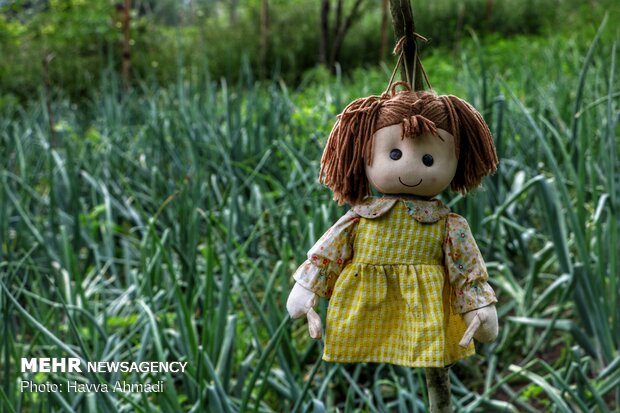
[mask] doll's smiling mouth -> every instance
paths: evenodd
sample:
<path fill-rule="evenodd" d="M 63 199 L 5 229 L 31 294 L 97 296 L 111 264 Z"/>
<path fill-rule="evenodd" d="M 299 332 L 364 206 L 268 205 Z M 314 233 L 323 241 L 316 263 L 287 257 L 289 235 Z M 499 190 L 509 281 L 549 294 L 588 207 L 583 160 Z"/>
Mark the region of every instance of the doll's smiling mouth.
<path fill-rule="evenodd" d="M 420 180 L 417 184 L 413 185 L 409 185 L 403 182 L 399 176 L 399 182 L 403 185 L 409 187 L 415 187 L 419 186 L 422 182 L 422 179 L 420 179 Z"/>

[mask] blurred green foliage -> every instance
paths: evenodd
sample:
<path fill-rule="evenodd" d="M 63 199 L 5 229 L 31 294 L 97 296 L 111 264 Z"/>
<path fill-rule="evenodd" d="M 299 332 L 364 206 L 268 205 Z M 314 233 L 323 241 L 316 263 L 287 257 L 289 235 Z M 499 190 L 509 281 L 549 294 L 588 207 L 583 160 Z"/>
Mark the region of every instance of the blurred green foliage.
<path fill-rule="evenodd" d="M 135 3 L 131 15 L 131 74 L 133 79 L 143 80 L 162 86 L 176 82 L 179 77 L 187 79 L 200 77 L 237 79 L 243 74 L 264 72 L 291 83 L 301 80 L 305 71 L 317 65 L 320 32 L 319 15 L 320 2 L 312 0 L 295 1 L 269 0 L 269 25 L 267 67 L 260 69 L 260 0 L 239 1 L 203 0 L 188 2 L 143 0 Z M 102 78 L 120 70 L 123 37 L 121 1 L 103 0 L 16 0 L 0 7 L 0 103 L 17 99 L 21 101 L 38 97 L 43 83 L 42 62 L 45 55 L 53 58 L 49 66 L 50 83 L 56 91 L 75 100 L 89 96 L 102 85 Z M 509 35 L 580 31 L 597 25 L 605 11 L 611 11 L 612 19 L 620 16 L 613 0 L 469 0 L 463 1 L 440 0 L 431 2 L 412 1 L 418 32 L 431 39 L 423 49 L 426 56 L 439 47 L 449 47 L 458 51 L 462 39 L 470 37 L 469 30 L 473 30 L 481 36 L 496 34 L 505 37 Z M 365 2 L 359 18 L 353 25 L 345 41 L 339 60 L 341 70 L 347 74 L 357 67 L 377 66 L 381 59 L 380 52 L 381 2 Z M 392 29 L 388 27 L 388 53 L 393 44 Z M 344 4 L 345 13 L 350 9 L 352 1 L 346 0 Z"/>
<path fill-rule="evenodd" d="M 4 13 L 0 15 L 0 55 L 4 56 L 0 69 L 0 88 L 3 93 L 28 98 L 36 97 L 42 81 L 43 58 L 47 55 L 53 58 L 50 68 L 50 77 L 53 84 L 71 96 L 77 96 L 85 94 L 89 88 L 98 83 L 101 67 L 108 59 L 107 55 L 115 50 L 111 47 L 119 33 L 112 21 L 107 2 L 99 1 L 91 2 L 77 1 L 51 1 L 47 6 L 41 5 L 37 7 L 23 1 L 14 2 L 9 6 L 4 7 Z"/>

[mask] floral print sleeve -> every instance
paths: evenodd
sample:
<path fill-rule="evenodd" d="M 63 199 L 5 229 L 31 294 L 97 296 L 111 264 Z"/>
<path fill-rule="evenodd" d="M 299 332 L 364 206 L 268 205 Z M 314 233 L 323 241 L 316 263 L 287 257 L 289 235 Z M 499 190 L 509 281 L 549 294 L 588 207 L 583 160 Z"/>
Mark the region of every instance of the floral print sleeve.
<path fill-rule="evenodd" d="M 353 253 L 352 247 L 359 216 L 351 209 L 333 225 L 315 244 L 308 253 L 308 258 L 294 273 L 293 277 L 299 284 L 320 296 L 330 298 L 337 278 L 344 267 L 351 260 Z"/>
<path fill-rule="evenodd" d="M 497 301 L 494 291 L 487 281 L 488 276 L 485 264 L 466 220 L 459 215 L 451 213 L 447 219 L 447 234 L 444 245 L 445 263 L 452 290 L 451 302 L 453 311 L 460 314 L 489 305 Z"/>

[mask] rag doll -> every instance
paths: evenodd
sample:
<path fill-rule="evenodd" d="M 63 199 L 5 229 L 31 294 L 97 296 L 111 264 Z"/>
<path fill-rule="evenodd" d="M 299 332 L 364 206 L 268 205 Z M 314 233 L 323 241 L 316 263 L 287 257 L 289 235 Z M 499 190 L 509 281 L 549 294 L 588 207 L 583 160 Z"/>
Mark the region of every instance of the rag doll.
<path fill-rule="evenodd" d="M 465 219 L 449 211 L 448 207 L 435 197 L 447 188 L 463 193 L 479 186 L 483 177 L 495 172 L 498 162 L 491 134 L 481 115 L 468 103 L 455 96 L 439 96 L 430 91 L 415 92 L 400 82 L 382 95 L 358 99 L 349 104 L 339 116 L 329 138 L 321 160 L 320 181 L 330 187 L 338 204 L 348 203 L 352 207 L 311 248 L 304 263 L 294 273 L 295 285 L 288 298 L 287 309 L 293 319 L 308 315 L 313 338 L 322 336 L 320 321 L 313 309 L 321 296 L 329 299 L 323 359 L 330 362 L 374 362 L 416 367 L 444 367 L 475 353 L 471 335 L 481 342 L 493 341 L 497 335 L 496 296 L 487 281 L 488 277 L 483 259 Z M 398 84 L 406 87 L 402 92 L 395 91 Z M 371 187 L 381 196 L 371 196 Z"/>

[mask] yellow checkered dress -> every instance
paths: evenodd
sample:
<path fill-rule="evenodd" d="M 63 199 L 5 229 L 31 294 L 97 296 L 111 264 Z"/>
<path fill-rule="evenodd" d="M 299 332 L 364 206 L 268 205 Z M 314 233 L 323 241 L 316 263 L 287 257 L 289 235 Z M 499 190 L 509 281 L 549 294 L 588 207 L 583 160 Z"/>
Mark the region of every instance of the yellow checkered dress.
<path fill-rule="evenodd" d="M 403 202 L 397 202 L 388 212 L 374 219 L 359 218 L 353 248 L 353 258 L 344 268 L 336 281 L 329 304 L 326 326 L 324 360 L 332 362 L 381 362 L 414 367 L 443 367 L 475 353 L 473 343 L 466 349 L 459 347 L 458 342 L 467 328 L 461 316 L 450 311 L 450 286 L 446 279 L 443 246 L 446 229 L 446 216 L 433 223 L 423 223 L 413 219 Z"/>

